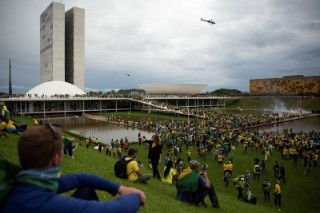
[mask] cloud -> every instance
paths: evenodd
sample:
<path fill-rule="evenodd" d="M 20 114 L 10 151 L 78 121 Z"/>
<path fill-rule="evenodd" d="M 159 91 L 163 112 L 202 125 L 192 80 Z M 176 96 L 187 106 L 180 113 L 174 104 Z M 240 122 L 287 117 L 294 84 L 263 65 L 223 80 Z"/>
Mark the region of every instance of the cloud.
<path fill-rule="evenodd" d="M 64 0 L 66 11 L 74 6 L 85 9 L 85 26 L 86 30 L 85 51 L 85 88 L 95 88 L 102 91 L 107 91 L 111 89 L 139 88 L 139 84 L 146 83 L 208 83 L 207 91 L 222 88 L 233 88 L 248 92 L 250 79 L 278 77 L 301 74 L 307 76 L 319 76 L 320 63 L 319 53 L 320 17 L 320 2 L 316 0 L 308 0 L 304 1 L 296 0 L 287 1 L 269 0 L 223 0 L 205 0 L 200 2 L 195 0 L 186 1 L 180 0 L 173 1 L 169 0 L 157 1 L 134 0 L 130 1 L 102 0 L 88 1 Z M 14 69 L 13 83 L 30 88 L 39 84 L 40 60 L 39 49 L 40 15 L 52 0 L 39 1 L 35 0 L 26 1 L 10 0 L 1 0 L 0 5 L 0 24 L 3 33 L 0 42 L 0 68 L 3 78 L 0 78 L 0 86 L 8 84 L 8 59 L 11 58 Z M 213 25 L 200 21 L 201 17 L 205 19 L 212 19 L 217 23 Z M 132 74 L 129 79 L 124 73 Z"/>

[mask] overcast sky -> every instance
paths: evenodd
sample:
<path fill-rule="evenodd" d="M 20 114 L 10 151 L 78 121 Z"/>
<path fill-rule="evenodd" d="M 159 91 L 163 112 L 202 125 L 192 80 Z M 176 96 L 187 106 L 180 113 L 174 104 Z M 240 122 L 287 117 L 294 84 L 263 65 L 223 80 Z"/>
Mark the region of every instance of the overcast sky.
<path fill-rule="evenodd" d="M 97 90 L 104 91 L 133 88 L 139 88 L 139 84 L 148 83 L 203 83 L 208 85 L 204 91 L 211 91 L 222 88 L 237 89 L 241 91 L 249 91 L 249 79 L 276 78 L 291 75 L 320 76 L 320 0 L 314 0 L 128 0 L 63 0 L 66 11 L 74 6 L 85 9 L 85 91 Z M 48 0 L 0 0 L 0 91 L 8 92 L 9 66 L 9 58 L 12 64 L 12 84 L 14 93 L 24 93 L 40 83 L 40 15 L 52 1 Z M 215 25 L 200 21 L 201 17 L 205 19 L 214 19 Z"/>

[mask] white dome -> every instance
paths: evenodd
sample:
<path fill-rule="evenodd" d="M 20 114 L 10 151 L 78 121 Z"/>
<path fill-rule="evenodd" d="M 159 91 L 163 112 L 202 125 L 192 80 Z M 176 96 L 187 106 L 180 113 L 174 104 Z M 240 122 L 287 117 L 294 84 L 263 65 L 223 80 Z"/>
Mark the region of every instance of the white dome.
<path fill-rule="evenodd" d="M 82 95 L 86 94 L 86 93 L 76 86 L 67 82 L 61 81 L 49 81 L 38 85 L 30 90 L 26 93 L 26 96 L 31 97 L 51 97 L 55 95 L 70 95 L 68 96 Z"/>
<path fill-rule="evenodd" d="M 173 94 L 186 95 L 197 94 L 201 93 L 203 89 L 208 85 L 205 84 L 140 84 L 140 88 L 144 90 L 149 94 Z"/>

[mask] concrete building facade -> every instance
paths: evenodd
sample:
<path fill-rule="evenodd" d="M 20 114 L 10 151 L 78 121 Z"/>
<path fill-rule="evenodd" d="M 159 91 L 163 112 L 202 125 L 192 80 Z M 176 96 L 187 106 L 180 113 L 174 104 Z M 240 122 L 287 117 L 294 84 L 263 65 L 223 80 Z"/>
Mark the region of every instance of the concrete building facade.
<path fill-rule="evenodd" d="M 52 2 L 40 16 L 40 79 L 41 83 L 54 80 L 61 81 L 65 81 L 65 24 L 65 8 L 63 4 Z"/>
<path fill-rule="evenodd" d="M 41 83 L 49 81 L 65 81 L 71 83 L 83 90 L 84 88 L 84 75 L 85 45 L 84 41 L 85 37 L 85 32 L 84 21 L 85 23 L 84 9 L 77 8 L 75 7 L 65 12 L 65 5 L 57 2 L 52 2 L 40 16 L 40 79 Z"/>
<path fill-rule="evenodd" d="M 85 13 L 84 9 L 74 7 L 65 13 L 65 23 L 66 27 L 65 32 L 65 40 L 66 38 L 65 47 L 66 45 L 65 54 L 66 59 L 65 64 L 65 81 L 75 85 L 84 91 L 84 73 L 85 45 Z"/>
<path fill-rule="evenodd" d="M 293 76 L 283 76 L 283 78 L 278 78 L 258 79 L 254 79 L 250 80 L 250 94 L 253 95 L 279 94 L 280 95 L 304 95 L 313 94 L 320 95 L 320 76 L 310 76 L 306 77 L 302 75 L 295 75 Z"/>

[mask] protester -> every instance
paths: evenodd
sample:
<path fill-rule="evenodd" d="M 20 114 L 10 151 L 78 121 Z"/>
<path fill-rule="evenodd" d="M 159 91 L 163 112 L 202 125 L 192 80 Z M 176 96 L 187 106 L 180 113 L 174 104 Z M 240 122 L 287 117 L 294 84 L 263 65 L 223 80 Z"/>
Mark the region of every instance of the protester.
<path fill-rule="evenodd" d="M 63 155 L 62 133 L 60 129 L 50 124 L 35 126 L 25 131 L 19 139 L 18 144 L 18 154 L 21 167 L 22 170 L 16 176 L 14 185 L 5 202 L 1 207 L 0 212 L 30 212 L 34 213 L 39 212 L 55 213 L 60 212 L 136 212 L 145 205 L 146 199 L 144 192 L 135 188 L 122 186 L 98 176 L 89 173 L 69 174 L 60 176 L 61 170 L 61 165 L 64 154 Z M 105 191 L 114 196 L 118 194 L 122 195 L 115 200 L 99 202 L 95 190 Z M 72 197 L 64 195 L 58 195 L 72 190 L 75 190 Z"/>
<path fill-rule="evenodd" d="M 18 124 L 12 120 L 10 112 L 4 103 L 5 102 L 0 102 L 0 129 L 1 131 L 5 131 L 9 133 L 21 134 L 27 129 L 27 125 L 26 123 L 22 123 Z"/>
<path fill-rule="evenodd" d="M 234 179 L 233 180 L 234 186 L 235 186 L 238 192 L 237 199 L 243 201 L 244 201 L 243 191 L 246 183 L 245 177 L 243 174 L 238 176 Z"/>
<path fill-rule="evenodd" d="M 209 179 L 206 171 L 199 172 L 199 168 L 200 164 L 195 160 L 191 160 L 189 163 L 189 167 L 183 170 L 181 174 L 180 174 L 176 183 L 177 193 L 177 197 L 180 201 L 189 203 L 193 205 L 197 205 L 201 204 L 205 206 L 204 198 L 208 195 L 212 205 L 215 208 L 220 208 L 217 196 L 215 192 L 214 188 Z"/>
<path fill-rule="evenodd" d="M 251 174 L 249 170 L 247 170 L 245 175 L 245 179 L 248 184 L 251 182 Z"/>
<path fill-rule="evenodd" d="M 251 189 L 248 183 L 246 183 L 244 189 L 243 201 L 248 203 L 256 205 L 257 201 L 257 197 L 253 194 Z"/>
<path fill-rule="evenodd" d="M 76 138 L 65 136 L 63 136 L 64 151 L 64 155 L 70 158 L 74 159 L 73 150 L 76 147 L 72 145 L 72 144 L 75 139 Z"/>
<path fill-rule="evenodd" d="M 280 172 L 278 180 L 280 181 L 281 180 L 285 181 L 283 182 L 286 183 L 285 175 L 286 173 L 285 172 L 285 168 L 283 164 L 281 164 L 280 167 Z"/>
<path fill-rule="evenodd" d="M 34 126 L 39 125 L 39 120 L 37 118 L 33 118 L 33 124 Z"/>
<path fill-rule="evenodd" d="M 262 184 L 263 194 L 264 192 L 264 199 L 266 203 L 267 199 L 269 203 L 270 201 L 270 195 L 271 189 L 271 185 L 266 178 L 265 180 Z"/>
<path fill-rule="evenodd" d="M 128 154 L 128 156 L 124 159 L 127 161 L 131 160 L 128 164 L 127 165 L 127 170 L 128 180 L 133 182 L 142 183 L 146 184 L 148 180 L 152 179 L 150 174 L 144 174 L 139 171 L 139 168 L 138 163 L 135 159 L 138 153 L 138 150 L 134 149 L 129 149 Z M 132 160 L 130 159 L 134 159 Z"/>
<path fill-rule="evenodd" d="M 174 167 L 174 163 L 170 160 L 169 160 L 167 165 L 164 168 L 164 174 L 162 180 L 162 182 L 169 184 L 171 184 L 175 182 L 178 177 L 176 169 Z"/>
<path fill-rule="evenodd" d="M 138 136 L 138 142 L 140 146 L 142 142 L 142 140 L 141 133 L 139 131 Z"/>
<path fill-rule="evenodd" d="M 224 176 L 228 171 L 228 164 L 226 161 L 223 165 L 224 174 L 223 172 Z"/>
<path fill-rule="evenodd" d="M 230 172 L 227 171 L 224 175 L 222 179 L 225 183 L 225 187 L 228 187 L 228 185 L 230 181 L 231 176 Z"/>
<path fill-rule="evenodd" d="M 231 161 L 228 161 L 227 168 L 227 170 L 230 174 L 232 178 L 232 175 L 233 165 Z"/>
<path fill-rule="evenodd" d="M 292 158 L 293 164 L 292 162 L 293 167 L 297 167 L 298 163 L 298 157 L 299 159 L 298 153 L 295 149 L 292 156 Z"/>
<path fill-rule="evenodd" d="M 279 177 L 279 173 L 280 167 L 279 163 L 276 161 L 275 160 L 274 167 L 274 177 L 277 178 Z"/>
<path fill-rule="evenodd" d="M 281 211 L 281 193 L 280 182 L 281 181 L 277 180 L 274 186 L 274 189 L 273 194 L 275 197 L 275 205 L 279 207 L 279 209 L 277 210 Z"/>
<path fill-rule="evenodd" d="M 158 168 L 159 163 L 161 163 L 162 157 L 162 148 L 160 144 L 159 136 L 157 135 L 153 135 L 151 141 L 147 141 L 149 145 L 149 148 L 148 159 L 150 159 L 152 164 L 153 176 L 154 178 L 161 179 L 161 177 Z"/>
<path fill-rule="evenodd" d="M 223 155 L 221 151 L 220 151 L 217 157 L 218 163 L 218 165 L 222 165 L 223 159 Z"/>
<path fill-rule="evenodd" d="M 261 171 L 261 168 L 259 164 L 255 164 L 253 168 L 253 178 L 255 181 L 257 177 L 257 180 L 259 180 Z"/>

